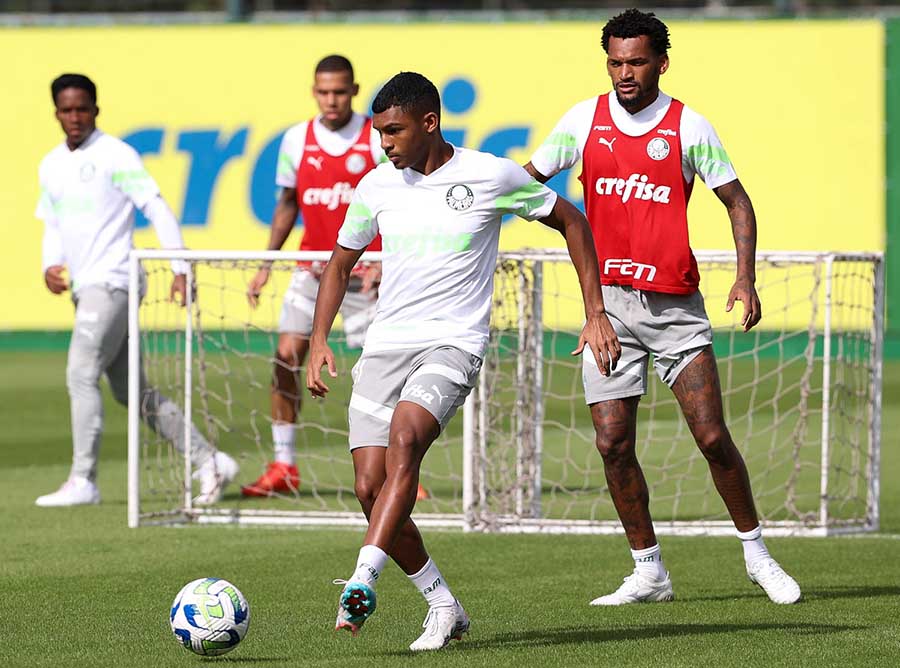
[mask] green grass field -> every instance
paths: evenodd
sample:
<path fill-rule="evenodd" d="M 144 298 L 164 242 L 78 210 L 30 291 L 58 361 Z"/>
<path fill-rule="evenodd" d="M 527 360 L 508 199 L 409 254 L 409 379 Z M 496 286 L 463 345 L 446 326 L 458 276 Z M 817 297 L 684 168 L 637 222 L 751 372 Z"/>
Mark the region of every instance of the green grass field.
<path fill-rule="evenodd" d="M 105 503 L 97 507 L 38 509 L 33 498 L 57 487 L 67 475 L 71 452 L 63 352 L 0 353 L 1 443 L 0 486 L 7 501 L 0 517 L 0 590 L 2 594 L 0 666 L 202 666 L 214 661 L 236 666 L 325 665 L 621 665 L 834 665 L 897 666 L 900 655 L 900 486 L 900 459 L 896 435 L 900 430 L 900 362 L 885 364 L 881 529 L 880 536 L 822 539 L 768 539 L 771 550 L 799 581 L 806 597 L 799 606 L 775 607 L 743 575 L 740 548 L 734 538 L 662 538 L 664 556 L 676 586 L 676 602 L 606 610 L 586 606 L 591 598 L 614 589 L 632 567 L 623 537 L 485 535 L 427 531 L 428 548 L 474 621 L 469 637 L 441 653 L 412 657 L 405 648 L 418 634 L 426 606 L 396 567 L 389 566 L 379 586 L 379 610 L 357 639 L 331 632 L 338 593 L 330 579 L 349 575 L 361 538 L 360 530 L 287 530 L 211 527 L 127 529 L 125 510 L 125 411 L 107 398 L 107 418 L 99 481 Z M 168 609 L 177 590 L 189 580 L 210 575 L 227 578 L 239 586 L 252 604 L 250 635 L 233 653 L 218 659 L 197 658 L 175 644 L 168 627 Z"/>

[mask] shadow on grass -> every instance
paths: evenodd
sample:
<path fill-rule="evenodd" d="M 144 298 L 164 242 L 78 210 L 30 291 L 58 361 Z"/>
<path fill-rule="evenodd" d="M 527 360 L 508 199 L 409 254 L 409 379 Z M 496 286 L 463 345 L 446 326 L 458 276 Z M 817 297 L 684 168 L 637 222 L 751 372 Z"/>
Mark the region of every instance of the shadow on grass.
<path fill-rule="evenodd" d="M 238 655 L 229 655 L 225 656 L 214 656 L 202 657 L 203 662 L 216 663 L 239 663 L 266 664 L 268 663 L 281 665 L 293 662 L 297 658 L 283 657 L 246 657 Z"/>
<path fill-rule="evenodd" d="M 900 596 L 900 586 L 843 586 L 815 589 L 803 588 L 803 601 L 809 602 L 819 600 L 850 598 L 864 599 L 869 598 Z M 688 597 L 680 596 L 678 600 L 684 603 L 721 601 L 726 601 L 744 599 L 757 599 L 766 600 L 766 594 L 760 589 L 752 591 L 723 595 Z"/>
<path fill-rule="evenodd" d="M 721 624 L 660 624 L 626 628 L 599 628 L 569 627 L 496 634 L 489 637 L 466 640 L 453 646 L 454 651 L 474 651 L 501 647 L 506 648 L 522 648 L 558 645 L 631 641 L 735 633 L 776 631 L 793 635 L 810 636 L 864 630 L 871 628 L 867 626 L 806 623 L 771 623 Z M 388 652 L 389 656 L 409 655 L 409 652 Z"/>
<path fill-rule="evenodd" d="M 808 595 L 805 591 L 804 596 L 812 600 L 823 599 L 860 598 L 862 599 L 889 596 L 900 596 L 900 586 L 842 586 L 838 587 L 830 587 L 808 591 Z"/>

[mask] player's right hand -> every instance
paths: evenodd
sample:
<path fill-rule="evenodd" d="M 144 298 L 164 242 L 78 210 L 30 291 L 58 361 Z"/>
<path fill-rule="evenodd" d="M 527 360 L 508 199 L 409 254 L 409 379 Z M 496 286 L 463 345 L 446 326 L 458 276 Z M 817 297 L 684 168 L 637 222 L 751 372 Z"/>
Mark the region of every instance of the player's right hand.
<path fill-rule="evenodd" d="M 250 306 L 254 308 L 258 306 L 259 298 L 262 289 L 266 284 L 269 278 L 270 271 L 268 267 L 261 267 L 248 285 L 247 296 Z"/>
<path fill-rule="evenodd" d="M 48 289 L 54 294 L 60 294 L 66 291 L 69 287 L 68 282 L 63 274 L 65 267 L 61 265 L 52 265 L 44 272 L 45 283 Z"/>
<path fill-rule="evenodd" d="M 321 371 L 322 367 L 327 365 L 329 375 L 333 378 L 337 378 L 337 373 L 335 360 L 333 352 L 326 343 L 312 343 L 310 349 L 309 361 L 307 365 L 307 388 L 311 393 L 313 397 L 323 398 L 330 389 L 323 381 L 321 377 Z"/>

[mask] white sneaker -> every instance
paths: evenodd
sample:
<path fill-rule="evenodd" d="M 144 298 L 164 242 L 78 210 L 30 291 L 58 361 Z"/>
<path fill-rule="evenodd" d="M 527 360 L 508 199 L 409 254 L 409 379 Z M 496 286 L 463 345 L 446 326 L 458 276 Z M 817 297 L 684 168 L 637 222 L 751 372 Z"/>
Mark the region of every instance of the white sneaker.
<path fill-rule="evenodd" d="M 649 578 L 641 574 L 636 569 L 632 574 L 624 578 L 623 583 L 615 592 L 595 599 L 589 603 L 593 606 L 613 606 L 645 602 L 662 602 L 675 600 L 672 584 L 668 572 L 662 581 Z"/>
<path fill-rule="evenodd" d="M 213 505 L 221 500 L 226 486 L 237 476 L 239 469 L 238 465 L 233 458 L 221 451 L 217 451 L 208 461 L 198 468 L 193 477 L 200 481 L 200 494 L 194 498 L 194 503 L 198 505 Z"/>
<path fill-rule="evenodd" d="M 453 606 L 435 607 L 430 608 L 423 624 L 425 630 L 421 636 L 408 647 L 414 652 L 440 649 L 448 645 L 451 639 L 461 640 L 463 635 L 469 631 L 470 620 L 467 614 L 459 602 L 455 601 Z"/>
<path fill-rule="evenodd" d="M 779 604 L 793 604 L 801 599 L 801 589 L 795 580 L 783 570 L 781 566 L 771 557 L 766 557 L 755 561 L 747 565 L 747 572 L 749 579 L 763 589 L 772 602 Z"/>
<path fill-rule="evenodd" d="M 55 507 L 81 505 L 100 504 L 100 496 L 99 491 L 95 483 L 85 478 L 72 476 L 55 492 L 36 498 L 35 505 L 42 507 Z"/>

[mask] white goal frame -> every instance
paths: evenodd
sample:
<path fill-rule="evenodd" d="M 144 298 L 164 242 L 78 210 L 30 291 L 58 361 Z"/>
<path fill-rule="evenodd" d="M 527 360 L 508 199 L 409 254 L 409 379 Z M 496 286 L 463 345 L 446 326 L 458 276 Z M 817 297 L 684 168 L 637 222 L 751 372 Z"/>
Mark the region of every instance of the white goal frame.
<path fill-rule="evenodd" d="M 796 521 L 764 522 L 767 535 L 826 536 L 879 530 L 881 420 L 885 274 L 883 253 L 847 253 L 758 251 L 757 260 L 824 266 L 823 336 L 820 497 L 817 521 L 811 525 Z M 829 513 L 830 401 L 831 366 L 832 266 L 837 261 L 871 262 L 874 267 L 873 321 L 869 334 L 871 342 L 871 409 L 868 421 L 866 516 L 861 522 L 831 523 Z M 185 461 L 183 505 L 168 512 L 142 515 L 140 504 L 140 457 L 139 366 L 141 354 L 140 313 L 143 260 L 186 260 L 188 285 L 192 283 L 193 262 L 234 260 L 254 262 L 311 260 L 328 261 L 331 252 L 134 250 L 130 254 L 129 321 L 128 347 L 129 363 L 128 442 L 128 526 L 193 523 L 205 524 L 362 527 L 367 523 L 362 513 L 200 508 L 193 505 L 191 492 L 190 435 L 192 408 L 192 345 L 185 346 L 184 377 L 184 396 L 180 398 L 185 415 Z M 478 466 L 484 453 L 483 430 L 479 431 L 479 397 L 485 390 L 483 382 L 469 396 L 463 411 L 462 513 L 414 514 L 415 521 L 422 527 L 519 533 L 622 534 L 623 530 L 618 521 L 562 520 L 541 517 L 541 416 L 521 421 L 534 426 L 533 433 L 521 435 L 520 444 L 530 439 L 528 457 L 520 457 L 516 468 L 527 485 L 516 492 L 515 515 L 485 518 L 479 509 L 486 493 Z M 541 268 L 543 261 L 560 261 L 569 257 L 564 249 L 500 252 L 500 262 L 530 262 L 535 268 L 531 288 L 535 296 L 533 319 L 541 323 Z M 656 522 L 656 532 L 665 535 L 732 535 L 735 527 L 728 521 L 674 522 Z M 520 349 L 517 358 L 521 373 L 530 360 L 538 392 L 542 382 L 541 332 L 535 332 L 529 349 Z M 697 261 L 735 261 L 734 251 L 695 251 Z M 185 341 L 192 341 L 191 293 L 188 289 L 184 323 Z M 381 253 L 365 253 L 363 260 L 379 261 Z M 523 402 L 517 401 L 517 410 L 523 410 Z"/>

